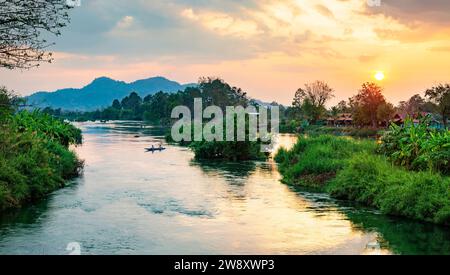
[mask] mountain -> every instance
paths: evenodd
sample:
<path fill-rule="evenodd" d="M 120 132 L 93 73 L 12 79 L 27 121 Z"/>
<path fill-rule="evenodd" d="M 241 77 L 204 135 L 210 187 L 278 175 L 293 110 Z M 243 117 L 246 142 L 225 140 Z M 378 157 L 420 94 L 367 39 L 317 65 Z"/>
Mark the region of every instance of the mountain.
<path fill-rule="evenodd" d="M 67 88 L 58 90 L 53 92 L 38 92 L 26 97 L 27 103 L 36 108 L 46 108 L 44 107 L 59 108 L 66 110 L 89 111 L 109 107 L 115 98 L 120 100 L 128 95 L 132 92 L 136 92 L 142 97 L 162 91 L 167 92 L 175 92 L 183 90 L 187 87 L 194 86 L 197 84 L 187 84 L 183 85 L 177 82 L 169 80 L 163 77 L 156 77 L 139 80 L 129 83 L 119 81 L 106 77 L 101 77 L 96 79 L 91 83 L 80 89 Z"/>

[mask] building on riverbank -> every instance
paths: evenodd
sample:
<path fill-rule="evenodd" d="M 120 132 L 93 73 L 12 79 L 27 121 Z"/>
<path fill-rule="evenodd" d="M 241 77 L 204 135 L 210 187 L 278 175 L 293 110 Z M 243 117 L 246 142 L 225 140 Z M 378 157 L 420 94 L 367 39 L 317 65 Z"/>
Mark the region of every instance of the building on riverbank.
<path fill-rule="evenodd" d="M 353 115 L 350 113 L 342 113 L 340 114 L 339 114 L 335 117 L 331 117 L 327 119 L 327 124 L 330 126 L 343 127 L 348 126 L 352 126 L 353 124 Z"/>
<path fill-rule="evenodd" d="M 414 124 L 417 125 L 420 123 L 420 120 L 426 117 L 429 117 L 430 119 L 429 127 L 435 129 L 444 129 L 444 124 L 443 126 L 442 119 L 437 114 L 426 112 L 421 112 L 412 115 L 404 113 L 396 113 L 391 121 L 391 122 L 396 124 L 397 125 L 403 125 L 408 118 L 412 119 Z"/>

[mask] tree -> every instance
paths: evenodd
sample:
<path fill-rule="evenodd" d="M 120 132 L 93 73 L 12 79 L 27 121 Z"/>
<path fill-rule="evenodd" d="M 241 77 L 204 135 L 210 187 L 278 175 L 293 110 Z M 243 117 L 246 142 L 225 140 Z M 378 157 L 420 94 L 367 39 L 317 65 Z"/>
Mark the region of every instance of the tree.
<path fill-rule="evenodd" d="M 364 83 L 359 91 L 357 95 L 350 99 L 350 104 L 353 110 L 353 117 L 356 124 L 363 125 L 370 125 L 375 129 L 378 125 L 378 111 L 379 107 L 386 104 L 386 100 L 382 93 L 382 88 L 374 83 Z"/>
<path fill-rule="evenodd" d="M 305 87 L 297 90 L 295 94 L 293 104 L 294 108 L 301 112 L 308 119 L 313 122 L 317 122 L 326 111 L 325 106 L 327 101 L 334 97 L 334 90 L 330 87 L 325 82 L 321 81 L 316 81 L 312 83 L 306 84 L 305 83 Z"/>
<path fill-rule="evenodd" d="M 291 118 L 300 119 L 302 114 L 302 107 L 304 98 L 302 97 L 304 96 L 303 91 L 300 90 L 300 89 L 295 92 L 295 93 L 292 105 L 292 108 L 289 109 L 289 113 L 291 117 Z"/>
<path fill-rule="evenodd" d="M 122 99 L 121 103 L 121 107 L 122 107 L 125 109 L 133 110 L 134 111 L 138 109 L 141 105 L 142 103 L 142 99 L 136 92 L 132 92 L 131 94 L 123 99 Z"/>
<path fill-rule="evenodd" d="M 402 112 L 407 114 L 412 117 L 418 114 L 418 113 L 426 111 L 426 103 L 424 99 L 418 94 L 412 96 L 408 101 L 404 101 L 400 102 L 398 109 Z"/>
<path fill-rule="evenodd" d="M 164 124 L 166 120 L 170 120 L 170 111 L 168 107 L 168 102 L 169 94 L 160 91 L 152 96 L 145 99 L 147 100 L 143 106 L 144 112 L 144 116 L 143 114 L 145 120 L 150 122 L 160 124 Z"/>
<path fill-rule="evenodd" d="M 439 86 L 433 87 L 425 92 L 426 97 L 428 98 L 430 102 L 435 104 L 437 110 L 442 117 L 443 124 L 447 129 L 447 123 L 450 116 L 450 84 L 440 84 Z"/>
<path fill-rule="evenodd" d="M 383 123 L 383 125 L 388 126 L 390 122 L 394 115 L 395 111 L 393 104 L 389 103 L 386 102 L 378 106 L 377 113 L 377 117 L 378 121 Z"/>
<path fill-rule="evenodd" d="M 7 115 L 13 113 L 20 105 L 24 103 L 23 99 L 18 97 L 15 93 L 10 91 L 5 87 L 0 87 L 0 119 L 6 118 Z"/>
<path fill-rule="evenodd" d="M 337 105 L 332 107 L 329 112 L 330 114 L 333 118 L 337 118 L 339 114 L 345 113 L 349 113 L 352 111 L 345 100 L 341 100 Z"/>
<path fill-rule="evenodd" d="M 338 111 L 341 113 L 349 113 L 351 111 L 350 108 L 345 100 L 343 100 L 339 102 L 337 106 L 336 106 Z"/>
<path fill-rule="evenodd" d="M 209 106 L 213 105 L 218 106 L 223 110 L 225 110 L 227 106 L 240 106 L 247 107 L 249 103 L 246 92 L 245 92 L 240 88 L 231 86 L 223 80 L 219 78 L 214 78 L 209 77 L 205 78 L 200 78 L 198 86 L 202 96 L 203 103 L 205 106 Z"/>
<path fill-rule="evenodd" d="M 122 106 L 119 100 L 115 99 L 112 104 L 112 108 L 119 110 L 122 109 Z"/>
<path fill-rule="evenodd" d="M 52 44 L 41 37 L 43 31 L 57 36 L 61 34 L 60 29 L 64 27 L 69 21 L 69 16 L 67 12 L 71 7 L 68 5 L 66 0 L 0 0 L 0 67 L 11 69 L 26 69 L 37 66 L 42 62 L 52 62 L 52 54 L 45 51 Z"/>
<path fill-rule="evenodd" d="M 12 108 L 11 95 L 9 91 L 4 87 L 0 87 L 0 120 L 1 120 L 6 117 L 7 114 L 12 112 Z"/>

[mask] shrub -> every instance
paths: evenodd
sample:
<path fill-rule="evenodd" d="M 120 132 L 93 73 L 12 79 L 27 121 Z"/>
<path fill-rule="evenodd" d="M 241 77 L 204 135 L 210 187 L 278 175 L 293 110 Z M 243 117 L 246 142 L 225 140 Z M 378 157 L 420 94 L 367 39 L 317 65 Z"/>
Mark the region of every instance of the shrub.
<path fill-rule="evenodd" d="M 385 158 L 381 156 L 362 154 L 355 154 L 351 159 L 343 170 L 339 171 L 335 179 L 331 180 L 326 190 L 334 197 L 359 202 L 363 204 L 381 209 L 383 213 L 393 215 L 403 216 L 415 219 L 437 223 L 450 224 L 450 217 L 449 213 L 450 201 L 450 182 L 448 178 L 444 178 L 437 174 L 433 174 L 429 172 L 410 172 L 390 164 Z"/>
<path fill-rule="evenodd" d="M 65 180 L 78 175 L 82 164 L 73 152 L 68 149 L 69 144 L 77 144 L 81 142 L 81 131 L 73 126 L 36 111 L 32 113 L 22 112 L 15 115 L 9 115 L 0 126 L 0 211 L 9 208 L 18 207 L 27 202 L 36 200 L 57 189 L 64 186 Z"/>
<path fill-rule="evenodd" d="M 71 144 L 81 144 L 82 138 L 81 130 L 75 127 L 71 124 L 55 118 L 48 114 L 36 110 L 32 112 L 24 111 L 20 112 L 13 116 L 12 123 L 18 130 L 22 132 L 29 131 L 34 132 L 42 138 L 53 140 L 67 147 Z"/>
<path fill-rule="evenodd" d="M 392 125 L 389 130 L 383 136 L 378 151 L 386 156 L 396 164 L 400 165 L 412 170 L 428 170 L 450 174 L 450 131 L 439 131 L 428 128 L 429 120 L 424 118 L 419 124 L 414 124 L 412 120 L 407 120 L 403 126 Z"/>
<path fill-rule="evenodd" d="M 450 179 L 432 171 L 418 172 L 412 172 L 400 167 L 396 166 L 383 156 L 375 154 L 376 146 L 375 142 L 369 140 L 365 141 L 359 141 L 341 137 L 329 136 L 318 136 L 320 137 L 301 138 L 291 150 L 280 149 L 275 158 L 278 163 L 284 182 L 309 187 L 319 187 L 321 191 L 325 191 L 335 198 L 349 200 L 380 209 L 385 214 L 396 215 L 431 222 L 450 225 Z M 433 138 L 423 143 L 434 143 Z M 442 151 L 430 150 L 434 153 Z"/>
<path fill-rule="evenodd" d="M 344 167 L 347 161 L 354 153 L 363 151 L 367 152 L 371 152 L 375 150 L 375 143 L 368 141 L 358 141 L 347 138 L 325 135 L 320 136 L 300 138 L 291 150 L 280 149 L 276 155 L 275 160 L 279 165 L 280 172 L 283 174 L 283 180 L 288 183 L 294 184 L 294 183 L 311 185 L 315 177 L 318 181 L 315 185 L 323 185 L 329 178 L 333 177 L 336 172 Z"/>
<path fill-rule="evenodd" d="M 192 142 L 189 146 L 193 151 L 197 159 L 224 160 L 234 161 L 251 160 L 257 160 L 266 159 L 267 155 L 261 152 L 261 142 L 251 142 L 247 141 L 243 142 L 225 142 L 227 141 L 220 142 L 216 141 L 212 142 L 201 141 L 203 142 Z"/>

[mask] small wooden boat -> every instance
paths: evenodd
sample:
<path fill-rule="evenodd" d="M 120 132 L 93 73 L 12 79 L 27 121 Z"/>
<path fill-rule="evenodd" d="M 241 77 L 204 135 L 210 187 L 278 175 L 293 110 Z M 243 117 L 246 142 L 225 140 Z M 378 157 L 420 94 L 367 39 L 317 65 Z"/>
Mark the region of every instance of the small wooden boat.
<path fill-rule="evenodd" d="M 148 152 L 154 152 L 158 151 L 160 152 L 166 150 L 166 148 L 162 147 L 156 147 L 152 148 L 146 148 L 144 149 Z"/>

